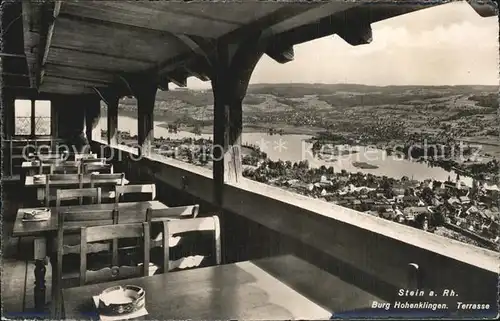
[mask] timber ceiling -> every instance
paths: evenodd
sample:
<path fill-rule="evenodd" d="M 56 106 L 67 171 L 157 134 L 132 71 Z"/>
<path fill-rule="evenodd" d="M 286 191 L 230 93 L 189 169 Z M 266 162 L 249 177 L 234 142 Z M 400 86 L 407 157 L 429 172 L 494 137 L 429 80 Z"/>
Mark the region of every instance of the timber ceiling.
<path fill-rule="evenodd" d="M 10 31 L 2 33 L 3 81 L 11 88 L 27 88 L 38 92 L 72 94 L 94 93 L 94 88 L 122 88 L 132 76 L 144 74 L 158 79 L 160 88 L 167 88 L 168 81 L 183 86 L 187 77 L 194 76 L 206 81 L 210 78 L 204 62 L 213 55 L 217 43 L 235 43 L 244 41 L 248 37 L 258 35 L 266 45 L 268 55 L 282 64 L 293 59 L 293 45 L 336 33 L 351 45 L 365 44 L 371 41 L 371 23 L 439 4 L 433 1 L 424 5 L 406 1 L 350 2 L 309 2 L 295 3 L 260 1 L 248 1 L 236 3 L 219 3 L 151 1 L 33 1 L 11 2 L 2 15 L 2 28 L 9 26 Z M 474 8 L 483 16 L 492 16 L 491 8 L 474 4 Z"/>

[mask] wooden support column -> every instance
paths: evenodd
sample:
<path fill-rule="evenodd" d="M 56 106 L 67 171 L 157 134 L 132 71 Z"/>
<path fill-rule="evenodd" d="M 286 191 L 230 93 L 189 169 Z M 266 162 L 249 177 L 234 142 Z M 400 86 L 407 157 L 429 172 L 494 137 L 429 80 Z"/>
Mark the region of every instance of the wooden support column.
<path fill-rule="evenodd" d="M 110 97 L 107 101 L 107 141 L 108 145 L 118 145 L 118 113 L 119 97 L 115 95 L 116 96 Z"/>
<path fill-rule="evenodd" d="M 87 100 L 85 108 L 85 119 L 86 137 L 90 145 L 94 137 L 92 137 L 93 130 L 98 126 L 100 119 L 100 102 L 99 98 L 91 96 Z"/>
<path fill-rule="evenodd" d="M 51 139 L 52 137 L 51 143 L 51 147 L 53 151 L 55 151 L 57 146 L 56 142 L 58 137 L 59 137 L 58 130 L 58 106 L 51 101 Z"/>
<path fill-rule="evenodd" d="M 13 96 L 7 93 L 5 89 L 2 89 L 2 120 L 3 134 L 6 139 L 10 139 L 13 137 L 15 129 L 14 127 L 15 121 L 15 110 L 14 112 L 15 100 Z"/>
<path fill-rule="evenodd" d="M 30 132 L 31 130 L 31 135 L 29 135 L 33 138 L 35 138 L 36 134 L 35 132 L 36 130 L 36 120 L 35 122 L 36 116 L 36 111 L 35 104 L 36 100 L 32 99 L 31 100 L 31 122 L 30 120 L 31 127 Z"/>
<path fill-rule="evenodd" d="M 258 36 L 255 41 L 251 40 L 239 45 L 219 44 L 217 50 L 217 55 L 213 62 L 212 85 L 214 97 L 214 137 L 213 160 L 214 200 L 217 206 L 222 206 L 223 202 L 222 196 L 225 181 L 233 183 L 240 181 L 242 176 L 241 153 L 242 113 L 242 102 L 245 96 L 250 78 L 255 66 L 261 57 L 264 51 L 262 47 L 257 45 Z"/>
<path fill-rule="evenodd" d="M 154 139 L 154 108 L 158 83 L 151 81 L 152 77 L 148 77 L 148 79 L 144 79 L 139 77 L 129 84 L 137 100 L 138 108 L 138 141 L 139 153 L 140 155 L 149 156 L 151 152 L 151 146 Z"/>
<path fill-rule="evenodd" d="M 14 129 L 15 119 L 15 110 L 14 112 L 15 101 L 14 96 L 6 92 L 5 88 L 1 88 L 2 92 L 1 94 L 2 126 L 2 134 L 4 138 L 2 140 L 2 159 L 3 157 L 2 166 L 3 175 L 8 176 L 12 175 L 12 151 L 11 147 L 12 145 L 11 140 L 14 134 L 15 128 Z"/>

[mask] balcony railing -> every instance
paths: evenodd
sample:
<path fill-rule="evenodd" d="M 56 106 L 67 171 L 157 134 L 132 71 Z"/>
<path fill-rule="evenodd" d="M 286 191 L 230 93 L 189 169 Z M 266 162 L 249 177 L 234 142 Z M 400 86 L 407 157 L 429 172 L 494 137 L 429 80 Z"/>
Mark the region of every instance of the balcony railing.
<path fill-rule="evenodd" d="M 278 254 L 293 253 L 336 275 L 352 284 L 389 301 L 394 301 L 400 289 L 428 289 L 442 295 L 444 290 L 452 290 L 460 296 L 458 302 L 489 303 L 492 308 L 496 307 L 498 271 L 498 253 L 456 241 L 319 200 L 310 198 L 246 179 L 237 184 L 224 185 L 222 208 L 215 208 L 214 203 L 212 172 L 205 168 L 157 155 L 137 159 L 137 152 L 125 146 L 107 146 L 103 141 L 93 141 L 93 150 L 113 160 L 115 169 L 123 171 L 132 179 L 156 182 L 161 200 L 170 205 L 185 202 L 199 202 L 203 211 L 222 210 L 222 236 L 225 262 L 239 261 Z M 450 298 L 450 304 L 456 305 L 457 298 Z"/>

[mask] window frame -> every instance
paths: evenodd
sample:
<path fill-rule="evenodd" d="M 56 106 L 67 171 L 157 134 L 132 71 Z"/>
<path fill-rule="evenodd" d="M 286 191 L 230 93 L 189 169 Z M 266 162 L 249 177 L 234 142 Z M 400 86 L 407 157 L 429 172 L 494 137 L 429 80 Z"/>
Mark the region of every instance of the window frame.
<path fill-rule="evenodd" d="M 30 123 L 30 134 L 17 134 L 16 132 L 17 128 L 16 123 L 16 119 L 22 117 L 16 117 L 16 106 L 14 100 L 14 116 L 13 137 L 24 138 L 32 138 L 30 139 L 39 138 L 48 138 L 52 137 L 53 133 L 53 126 L 52 122 L 54 121 L 53 116 L 53 108 L 51 100 L 45 100 L 23 99 L 18 100 L 28 100 L 31 102 L 30 117 L 29 115 Z M 50 118 L 49 132 L 48 134 L 38 135 L 36 133 L 36 101 L 50 101 L 50 116 L 45 118 Z M 27 118 L 29 117 L 24 117 Z"/>

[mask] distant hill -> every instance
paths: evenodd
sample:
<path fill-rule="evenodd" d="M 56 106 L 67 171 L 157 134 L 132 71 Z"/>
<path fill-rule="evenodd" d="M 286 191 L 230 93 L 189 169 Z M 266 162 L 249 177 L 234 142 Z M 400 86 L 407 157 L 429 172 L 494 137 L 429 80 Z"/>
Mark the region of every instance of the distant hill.
<path fill-rule="evenodd" d="M 454 95 L 477 95 L 486 94 L 493 95 L 498 92 L 498 86 L 482 86 L 478 85 L 464 86 L 374 86 L 355 84 L 310 84 L 294 83 L 292 84 L 253 84 L 249 86 L 244 102 L 247 105 L 259 105 L 271 96 L 275 96 L 282 103 L 286 103 L 286 99 L 302 98 L 313 95 L 326 102 L 335 106 L 344 106 L 393 104 L 413 100 L 444 97 Z M 213 106 L 213 94 L 211 90 L 174 90 L 170 91 L 158 91 L 156 99 L 162 109 L 161 101 L 167 103 L 178 101 L 194 107 Z M 124 105 L 135 105 L 135 100 L 125 98 Z"/>

